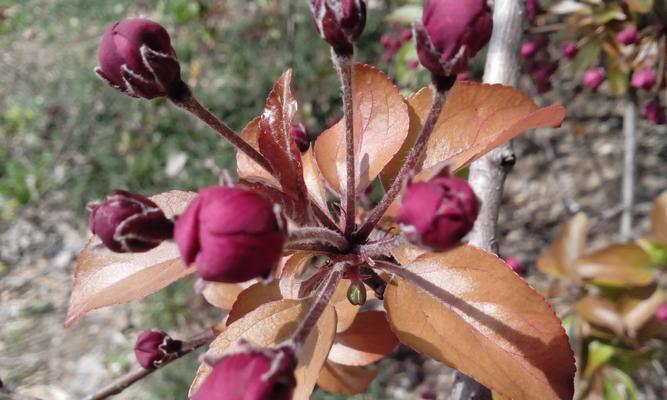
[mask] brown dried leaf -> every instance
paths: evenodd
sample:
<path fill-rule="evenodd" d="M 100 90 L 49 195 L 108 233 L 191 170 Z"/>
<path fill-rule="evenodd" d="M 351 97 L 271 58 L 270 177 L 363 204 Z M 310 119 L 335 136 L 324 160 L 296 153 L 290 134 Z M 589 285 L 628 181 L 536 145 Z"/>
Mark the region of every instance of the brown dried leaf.
<path fill-rule="evenodd" d="M 532 399 L 572 399 L 575 368 L 573 354 L 561 324 L 546 300 L 519 277 L 497 256 L 471 246 L 461 246 L 447 252 L 425 254 L 409 265 L 392 270 L 396 275 L 385 291 L 385 305 L 392 328 L 402 342 L 465 373 L 489 388 L 515 400 Z"/>
<path fill-rule="evenodd" d="M 386 312 L 382 311 L 367 311 L 357 313 L 351 325 L 344 331 L 337 334 L 330 352 L 328 360 L 340 364 L 354 366 L 366 366 L 376 362 L 388 355 L 395 349 L 398 344 L 398 340 L 392 331 L 387 320 Z"/>
<path fill-rule="evenodd" d="M 327 361 L 321 371 L 320 376 L 317 382 L 318 386 L 323 390 L 331 393 L 351 396 L 362 393 L 367 391 L 368 387 L 378 374 L 376 370 L 371 370 L 361 367 L 342 365 Z"/>
<path fill-rule="evenodd" d="M 539 269 L 543 272 L 561 278 L 574 276 L 574 265 L 577 259 L 585 252 L 586 240 L 590 224 L 587 216 L 583 213 L 578 213 L 566 222 L 558 236 L 552 245 L 538 260 L 537 264 Z"/>
<path fill-rule="evenodd" d="M 207 354 L 212 357 L 220 357 L 233 348 L 239 339 L 244 339 L 258 346 L 265 347 L 271 347 L 288 339 L 309 310 L 312 300 L 283 300 L 265 304 L 228 326 L 210 345 Z M 335 334 L 336 316 L 333 307 L 327 307 L 305 343 L 299 358 L 299 362 L 296 372 L 297 385 L 293 398 L 297 400 L 307 400 L 316 384 L 321 369 L 325 362 Z M 210 372 L 211 367 L 202 362 L 190 388 L 189 395 L 193 396 L 203 381 Z"/>
<path fill-rule="evenodd" d="M 575 305 L 575 309 L 580 316 L 590 323 L 610 330 L 618 336 L 625 336 L 626 328 L 623 319 L 616 309 L 613 303 L 605 299 L 589 296 L 587 296 Z"/>
<path fill-rule="evenodd" d="M 353 119 L 355 146 L 356 180 L 357 192 L 363 191 L 378 175 L 400 149 L 408 133 L 409 117 L 406 103 L 391 79 L 378 69 L 364 64 L 356 64 L 353 68 L 352 84 L 354 111 Z M 345 133 L 344 120 L 340 120 L 337 124 L 323 132 L 318 138 L 315 145 L 315 157 L 323 175 L 333 190 L 340 194 L 340 181 L 344 182 L 346 174 L 345 155 Z"/>
<path fill-rule="evenodd" d="M 596 252 L 580 258 L 575 265 L 576 272 L 583 280 L 589 280 L 595 284 L 607 286 L 643 286 L 651 284 L 656 276 L 651 268 L 651 257 L 639 246 L 635 244 L 628 244 L 626 245 L 613 245 Z"/>
<path fill-rule="evenodd" d="M 651 232 L 654 239 L 661 244 L 667 246 L 667 192 L 664 192 L 655 200 L 651 215 Z"/>
<path fill-rule="evenodd" d="M 81 252 L 77 261 L 69 307 L 64 327 L 68 327 L 88 312 L 92 310 L 115 304 L 120 304 L 143 298 L 194 272 L 194 268 L 186 269 L 182 262 L 176 244 L 167 240 L 159 246 L 145 253 L 114 253 L 104 248 L 98 237 L 92 237 Z M 178 191 L 170 191 L 150 197 L 163 211 L 169 218 L 182 213 L 197 193 Z"/>
<path fill-rule="evenodd" d="M 302 165 L 301 156 L 296 144 L 290 134 L 292 120 L 297 110 L 297 104 L 291 92 L 290 86 L 292 74 L 292 70 L 287 70 L 278 80 L 267 98 L 265 108 L 260 121 L 260 130 L 258 141 L 260 151 L 267 159 L 274 170 L 284 192 L 296 198 L 305 198 L 306 194 Z"/>

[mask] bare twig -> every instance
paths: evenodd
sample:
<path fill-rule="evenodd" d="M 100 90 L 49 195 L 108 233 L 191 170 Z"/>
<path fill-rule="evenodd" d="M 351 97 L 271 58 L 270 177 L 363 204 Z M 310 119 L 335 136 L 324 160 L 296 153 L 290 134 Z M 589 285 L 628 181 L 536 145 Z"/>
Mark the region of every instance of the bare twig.
<path fill-rule="evenodd" d="M 354 134 L 353 123 L 353 105 L 352 82 L 352 57 L 337 54 L 332 48 L 332 56 L 336 70 L 340 77 L 342 90 L 345 130 L 346 171 L 345 202 L 344 206 L 345 218 L 345 222 L 344 233 L 346 237 L 350 238 L 355 228 L 356 197 L 355 174 Z"/>
<path fill-rule="evenodd" d="M 473 231 L 470 236 L 470 244 L 498 253 L 497 228 L 497 220 L 506 176 L 513 166 L 516 159 L 510 142 L 494 150 L 471 165 L 469 179 L 470 184 L 481 201 L 482 206 Z M 524 8 L 523 1 L 515 0 L 496 0 L 494 4 L 494 26 L 491 40 L 489 44 L 483 82 L 488 83 L 499 83 L 513 86 L 517 84 L 520 70 L 519 51 L 522 34 L 522 27 Z M 450 396 L 450 400 L 491 399 L 491 393 L 477 382 L 457 371 L 458 375 Z"/>
<path fill-rule="evenodd" d="M 434 88 L 433 93 L 433 100 L 431 108 L 416 142 L 410 152 L 391 186 L 378 205 L 371 211 L 366 220 L 355 234 L 355 241 L 362 244 L 368 237 L 386 211 L 396 198 L 400 192 L 406 179 L 411 175 L 418 162 L 435 127 L 446 101 L 446 91 L 441 91 Z"/>
<path fill-rule="evenodd" d="M 157 370 L 163 368 L 174 361 L 211 342 L 215 337 L 214 329 L 209 328 L 192 337 L 183 343 L 182 349 L 177 353 L 167 358 L 160 364 L 158 368 L 152 369 L 137 369 L 126 374 L 107 386 L 101 389 L 95 393 L 85 398 L 87 400 L 101 400 L 120 393 L 133 384 L 151 374 Z"/>
<path fill-rule="evenodd" d="M 621 241 L 626 242 L 632 239 L 632 233 L 634 202 L 635 180 L 635 173 L 636 167 L 635 163 L 636 145 L 637 111 L 637 98 L 636 93 L 631 87 L 627 93 L 624 106 L 623 123 L 624 149 L 624 157 L 622 187 L 622 200 L 623 210 L 621 216 L 619 233 Z"/>

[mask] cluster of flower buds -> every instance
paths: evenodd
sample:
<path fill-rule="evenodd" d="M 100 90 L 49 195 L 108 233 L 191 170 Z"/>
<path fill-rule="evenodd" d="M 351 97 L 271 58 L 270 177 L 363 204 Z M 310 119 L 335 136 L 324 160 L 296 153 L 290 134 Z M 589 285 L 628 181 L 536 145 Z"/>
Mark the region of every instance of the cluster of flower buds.
<path fill-rule="evenodd" d="M 538 35 L 524 42 L 521 47 L 521 56 L 524 62 L 524 68 L 530 75 L 533 79 L 537 87 L 539 93 L 544 93 L 551 89 L 551 78 L 558 67 L 558 62 L 551 59 L 548 49 L 549 40 L 546 35 Z"/>
<path fill-rule="evenodd" d="M 302 123 L 292 123 L 290 131 L 290 135 L 295 142 L 298 148 L 301 152 L 305 152 L 309 149 L 310 145 L 310 136 L 304 124 Z"/>
<path fill-rule="evenodd" d="M 412 29 L 400 25 L 396 25 L 392 27 L 391 31 L 382 35 L 380 39 L 380 43 L 384 50 L 382 57 L 383 61 L 389 62 L 393 61 L 396 55 L 402 47 L 404 45 L 412 40 L 413 34 Z"/>
<path fill-rule="evenodd" d="M 106 247 L 115 252 L 144 252 L 158 246 L 162 241 L 173 238 L 173 222 L 167 218 L 163 212 L 152 200 L 140 195 L 121 190 L 115 190 L 102 202 L 92 203 L 88 205 L 90 212 L 89 225 L 92 233 L 98 236 Z"/>
<path fill-rule="evenodd" d="M 263 348 L 256 347 L 246 341 L 241 340 L 233 351 L 213 363 L 211 372 L 201 385 L 192 400 L 291 400 L 296 384 L 295 370 L 298 362 L 291 347 Z"/>
<path fill-rule="evenodd" d="M 107 28 L 99 45 L 98 51 L 99 65 L 95 70 L 97 74 L 113 87 L 133 97 L 139 97 L 149 99 L 166 96 L 178 101 L 190 92 L 187 86 L 180 78 L 180 66 L 170 40 L 169 33 L 160 25 L 147 19 L 137 18 L 115 22 Z"/>
<path fill-rule="evenodd" d="M 353 54 L 354 44 L 363 31 L 366 23 L 366 5 L 365 0 L 310 0 L 311 13 L 317 30 L 321 37 L 330 44 L 335 52 L 340 55 L 348 56 Z"/>
<path fill-rule="evenodd" d="M 449 176 L 439 175 L 426 182 L 410 183 L 406 189 L 397 216 L 397 220 L 406 236 L 411 242 L 427 247 L 436 251 L 444 251 L 458 244 L 462 238 L 472 230 L 481 204 L 467 181 Z"/>
<path fill-rule="evenodd" d="M 135 355 L 137 360 L 142 367 L 146 369 L 151 369 L 158 368 L 168 357 L 177 353 L 182 350 L 182 341 L 173 339 L 164 332 L 157 330 L 145 330 L 137 338 L 134 349 Z"/>
<path fill-rule="evenodd" d="M 280 259 L 286 237 L 286 222 L 279 210 L 270 201 L 258 194 L 244 189 L 214 186 L 203 188 L 176 222 L 174 230 L 174 238 L 186 265 L 195 264 L 199 274 L 203 280 L 231 283 L 237 283 L 260 277 L 268 278 Z"/>
<path fill-rule="evenodd" d="M 422 65 L 431 72 L 434 82 L 439 90 L 446 90 L 454 83 L 456 74 L 467 70 L 468 62 L 490 39 L 493 26 L 493 20 L 491 10 L 484 0 L 426 0 L 421 23 L 415 22 L 414 29 L 418 56 Z"/>

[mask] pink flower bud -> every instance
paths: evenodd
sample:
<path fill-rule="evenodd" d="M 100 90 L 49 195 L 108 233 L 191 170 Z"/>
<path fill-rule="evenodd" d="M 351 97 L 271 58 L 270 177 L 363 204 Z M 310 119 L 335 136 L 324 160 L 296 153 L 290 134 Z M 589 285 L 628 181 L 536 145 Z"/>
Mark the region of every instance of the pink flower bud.
<path fill-rule="evenodd" d="M 604 69 L 600 67 L 594 67 L 596 68 L 591 68 L 586 71 L 583 78 L 582 83 L 593 91 L 596 91 L 599 87 L 604 81 L 606 77 L 606 74 Z"/>
<path fill-rule="evenodd" d="M 492 12 L 484 0 L 426 0 L 421 24 L 415 22 L 415 30 L 418 56 L 422 65 L 430 71 L 435 78 L 454 75 L 467 69 L 468 60 L 474 56 L 490 40 L 493 25 Z"/>
<path fill-rule="evenodd" d="M 405 43 L 411 40 L 413 36 L 413 33 L 411 29 L 405 29 L 401 32 L 400 36 L 401 42 Z"/>
<path fill-rule="evenodd" d="M 305 127 L 302 123 L 297 124 L 292 122 L 290 133 L 292 138 L 295 142 L 300 151 L 303 152 L 307 151 L 310 146 L 310 137 Z"/>
<path fill-rule="evenodd" d="M 526 270 L 522 263 L 516 258 L 511 256 L 510 257 L 506 257 L 504 260 L 507 265 L 517 274 L 522 276 L 526 274 Z"/>
<path fill-rule="evenodd" d="M 526 4 L 525 15 L 527 20 L 531 22 L 536 18 L 536 16 L 542 12 L 542 9 L 540 5 L 538 0 L 526 0 Z"/>
<path fill-rule="evenodd" d="M 180 351 L 182 346 L 182 342 L 178 340 L 173 340 L 164 332 L 157 330 L 145 330 L 137 338 L 134 350 L 136 358 L 140 365 L 146 369 L 153 369 L 159 367 L 162 362 L 170 355 Z"/>
<path fill-rule="evenodd" d="M 667 303 L 664 303 L 659 305 L 657 309 L 655 314 L 658 321 L 663 324 L 667 324 Z"/>
<path fill-rule="evenodd" d="M 630 45 L 636 42 L 638 38 L 638 33 L 636 27 L 631 25 L 620 31 L 617 35 L 617 41 L 624 45 Z"/>
<path fill-rule="evenodd" d="M 261 348 L 255 347 L 242 339 L 235 350 L 230 354 L 223 357 L 214 364 L 211 372 L 202 384 L 192 400 L 290 400 L 296 385 L 296 379 L 294 373 L 297 363 L 293 350 L 287 347 L 275 349 Z"/>
<path fill-rule="evenodd" d="M 645 90 L 649 90 L 656 84 L 657 78 L 655 73 L 652 69 L 648 68 L 643 68 L 633 73 L 631 81 L 631 85 L 636 88 Z"/>
<path fill-rule="evenodd" d="M 550 63 L 542 64 L 533 72 L 533 77 L 536 81 L 541 82 L 548 82 L 558 67 L 558 65 L 555 61 Z"/>
<path fill-rule="evenodd" d="M 437 251 L 445 250 L 455 245 L 472 229 L 479 210 L 479 202 L 472 189 L 465 180 L 452 177 L 437 177 L 427 182 L 414 183 L 408 186 L 403 197 L 401 206 L 397 215 L 397 219 L 407 237 L 411 242 L 423 245 Z"/>
<path fill-rule="evenodd" d="M 457 81 L 463 81 L 470 80 L 469 72 L 467 71 L 462 71 L 464 72 L 459 72 L 457 75 Z"/>
<path fill-rule="evenodd" d="M 523 43 L 520 50 L 522 58 L 527 59 L 531 58 L 535 55 L 538 50 L 537 44 L 533 42 L 529 41 Z"/>
<path fill-rule="evenodd" d="M 187 86 L 182 81 L 180 77 L 180 67 L 170 40 L 169 33 L 160 25 L 147 19 L 138 18 L 122 20 L 114 23 L 107 28 L 99 45 L 98 54 L 100 66 L 96 68 L 96 73 L 113 87 L 131 96 L 149 99 L 166 95 L 178 99 L 188 92 Z"/>
<path fill-rule="evenodd" d="M 657 125 L 662 125 L 667 122 L 667 118 L 664 107 L 661 104 L 658 98 L 654 98 L 654 99 L 648 102 L 645 106 L 642 113 L 644 117 L 651 121 Z"/>
<path fill-rule="evenodd" d="M 285 221 L 270 202 L 255 192 L 237 188 L 209 187 L 200 190 L 198 195 L 175 223 L 174 237 L 186 266 L 194 262 L 201 277 L 205 280 L 232 283 L 237 283 L 260 277 L 268 277 L 280 259 L 286 236 Z"/>
<path fill-rule="evenodd" d="M 392 39 L 391 36 L 387 35 L 388 34 L 383 34 L 380 39 L 380 43 L 384 48 L 388 48 Z"/>
<path fill-rule="evenodd" d="M 366 21 L 366 5 L 365 0 L 310 0 L 311 13 L 317 30 L 321 37 L 331 45 L 336 53 L 342 55 L 351 55 L 353 52 L 353 44 L 359 37 L 364 29 Z"/>
<path fill-rule="evenodd" d="M 102 202 L 89 204 L 88 207 L 91 212 L 89 219 L 89 225 L 92 233 L 98 236 L 106 247 L 115 252 L 145 252 L 157 246 L 163 241 L 173 237 L 173 224 L 153 201 L 143 196 L 120 190 L 115 190 Z"/>
<path fill-rule="evenodd" d="M 569 60 L 571 60 L 575 58 L 578 52 L 578 48 L 574 42 L 569 41 L 564 43 L 562 49 L 562 53 L 565 58 Z"/>

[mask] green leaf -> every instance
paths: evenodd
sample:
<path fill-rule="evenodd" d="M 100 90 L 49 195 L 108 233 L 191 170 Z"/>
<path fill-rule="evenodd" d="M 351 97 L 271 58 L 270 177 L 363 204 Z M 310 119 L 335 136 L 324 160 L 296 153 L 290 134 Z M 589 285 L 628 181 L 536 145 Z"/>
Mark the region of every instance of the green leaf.
<path fill-rule="evenodd" d="M 613 92 L 618 96 L 624 95 L 627 91 L 629 80 L 629 76 L 618 68 L 614 67 L 609 69 L 608 74 L 608 78 L 612 87 Z"/>
<path fill-rule="evenodd" d="M 591 341 L 588 347 L 589 353 L 588 362 L 584 374 L 589 379 L 593 376 L 598 369 L 609 362 L 616 352 L 614 346 L 597 341 Z"/>
<path fill-rule="evenodd" d="M 572 66 L 574 74 L 579 74 L 584 72 L 584 71 L 598 62 L 599 57 L 601 49 L 600 43 L 597 40 L 593 40 L 581 48 L 574 60 Z"/>
<path fill-rule="evenodd" d="M 637 396 L 637 389 L 634 381 L 628 374 L 621 370 L 617 368 L 612 368 L 611 371 L 616 377 L 625 387 L 627 395 L 626 399 L 632 400 L 636 400 Z"/>
<path fill-rule="evenodd" d="M 622 8 L 620 4 L 615 2 L 609 4 L 601 10 L 595 13 L 593 18 L 596 23 L 600 25 L 605 24 L 614 20 L 621 21 L 625 20 L 627 17 Z"/>

